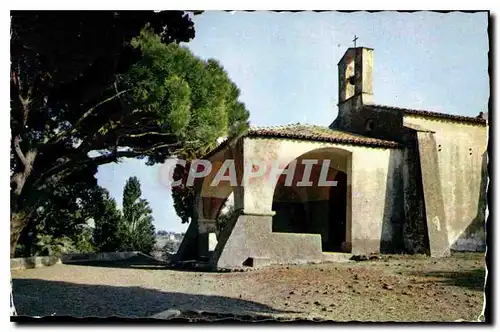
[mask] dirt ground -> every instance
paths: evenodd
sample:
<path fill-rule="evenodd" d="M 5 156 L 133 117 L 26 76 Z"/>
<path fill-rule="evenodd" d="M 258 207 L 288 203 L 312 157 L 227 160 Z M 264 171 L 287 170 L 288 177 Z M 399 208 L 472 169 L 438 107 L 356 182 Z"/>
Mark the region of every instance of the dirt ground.
<path fill-rule="evenodd" d="M 484 254 L 456 253 L 449 258 L 437 259 L 420 256 L 380 256 L 381 259 L 368 261 L 268 267 L 244 272 L 218 273 L 170 270 L 158 265 L 131 261 L 105 266 L 62 265 L 21 271 L 12 271 L 14 301 L 18 314 L 31 316 L 66 315 L 77 317 L 148 317 L 172 308 L 183 310 L 265 316 L 283 319 L 311 319 L 343 321 L 477 321 L 483 311 L 485 272 Z"/>

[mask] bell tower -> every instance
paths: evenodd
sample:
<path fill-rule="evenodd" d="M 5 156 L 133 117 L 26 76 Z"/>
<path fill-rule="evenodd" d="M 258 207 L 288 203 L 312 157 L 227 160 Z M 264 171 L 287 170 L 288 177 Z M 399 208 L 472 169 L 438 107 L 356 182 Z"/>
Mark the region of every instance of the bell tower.
<path fill-rule="evenodd" d="M 353 48 L 349 48 L 341 59 L 338 64 L 339 86 L 339 94 L 338 99 L 339 107 L 350 100 L 351 107 L 356 108 L 364 104 L 371 104 L 373 97 L 373 49 L 364 47 L 355 47 Z"/>

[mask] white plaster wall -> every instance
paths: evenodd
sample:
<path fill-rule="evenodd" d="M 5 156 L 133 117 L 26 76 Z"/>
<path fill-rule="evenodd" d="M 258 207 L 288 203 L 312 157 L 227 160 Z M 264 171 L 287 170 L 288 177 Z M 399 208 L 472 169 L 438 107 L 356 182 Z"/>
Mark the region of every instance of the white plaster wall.
<path fill-rule="evenodd" d="M 484 218 L 481 214 L 481 205 L 486 203 L 480 201 L 481 182 L 483 159 L 487 146 L 487 127 L 483 125 L 438 120 L 432 118 L 407 115 L 404 118 L 404 125 L 411 124 L 420 126 L 428 130 L 434 131 L 438 150 L 438 161 L 449 242 L 453 250 L 475 250 L 484 245 L 484 231 L 473 232 L 469 234 L 465 231 L 476 218 Z"/>
<path fill-rule="evenodd" d="M 403 216 L 394 216 L 403 207 L 403 191 L 395 192 L 396 187 L 402 190 L 402 185 L 395 184 L 395 182 L 402 182 L 402 177 L 398 175 L 402 166 L 403 158 L 403 150 L 389 149 L 379 149 L 361 148 L 353 153 L 352 164 L 352 215 L 353 249 L 357 246 L 377 252 L 380 244 L 372 240 L 380 239 L 391 242 L 392 232 L 392 220 Z M 363 243 L 356 245 L 356 241 Z"/>

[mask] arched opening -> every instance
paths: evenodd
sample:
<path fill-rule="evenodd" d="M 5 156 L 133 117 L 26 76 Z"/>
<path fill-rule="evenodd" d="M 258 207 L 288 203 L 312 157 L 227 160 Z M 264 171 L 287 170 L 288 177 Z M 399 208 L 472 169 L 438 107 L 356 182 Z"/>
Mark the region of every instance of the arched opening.
<path fill-rule="evenodd" d="M 227 203 L 229 198 L 231 197 L 230 202 L 234 202 L 233 189 L 231 182 L 225 179 L 219 181 L 215 181 L 215 178 L 224 162 L 220 160 L 215 160 L 211 162 L 212 166 L 210 174 L 204 177 L 199 179 L 200 183 L 200 205 L 198 206 L 199 212 L 199 217 L 206 219 L 215 221 L 221 211 Z M 225 174 L 228 173 L 227 169 Z"/>
<path fill-rule="evenodd" d="M 350 242 L 348 229 L 350 225 L 349 219 L 350 201 L 348 186 L 350 173 L 350 153 L 344 150 L 328 148 L 311 151 L 295 159 L 296 166 L 291 183 L 286 181 L 287 175 L 283 174 L 278 178 L 274 192 L 272 209 L 276 213 L 273 217 L 272 232 L 321 234 L 322 250 L 326 252 L 342 252 L 349 248 L 345 245 Z M 316 164 L 312 165 L 310 177 L 304 177 L 305 165 L 312 160 L 317 160 Z M 304 185 L 309 180 L 311 185 Z"/>
<path fill-rule="evenodd" d="M 289 186 L 285 186 L 284 181 L 278 181 L 273 200 L 272 210 L 276 213 L 273 217 L 272 230 L 274 232 L 306 233 L 307 233 L 307 214 L 305 206 L 297 191 L 298 187 Z"/>
<path fill-rule="evenodd" d="M 222 157 L 218 159 L 211 161 L 212 166 L 211 171 L 207 176 L 199 179 L 199 198 L 197 202 L 198 244 L 198 260 L 209 260 L 215 249 L 219 240 L 220 228 L 218 221 L 221 214 L 225 211 L 225 207 L 228 203 L 228 199 L 230 196 L 233 203 L 233 188 L 229 180 L 214 181 L 224 162 Z"/>

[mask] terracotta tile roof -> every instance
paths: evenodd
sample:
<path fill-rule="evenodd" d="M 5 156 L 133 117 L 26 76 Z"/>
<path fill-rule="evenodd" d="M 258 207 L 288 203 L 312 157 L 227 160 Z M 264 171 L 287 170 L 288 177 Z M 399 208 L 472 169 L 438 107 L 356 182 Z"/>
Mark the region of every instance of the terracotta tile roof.
<path fill-rule="evenodd" d="M 343 131 L 330 129 L 327 127 L 312 125 L 298 124 L 289 125 L 272 127 L 256 127 L 252 128 L 247 132 L 246 136 L 253 137 L 293 138 L 298 139 L 320 141 L 342 143 L 357 145 L 388 147 L 396 148 L 402 146 L 396 142 L 367 137 Z"/>
<path fill-rule="evenodd" d="M 473 123 L 482 124 L 486 125 L 487 122 L 485 118 L 481 115 L 477 117 L 473 117 L 458 115 L 442 113 L 432 111 L 411 109 L 390 106 L 373 104 L 371 105 L 365 105 L 366 108 L 382 109 L 386 110 L 403 112 L 403 113 L 416 115 L 420 116 L 437 118 L 442 119 L 446 119 L 456 121 Z"/>

